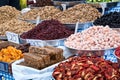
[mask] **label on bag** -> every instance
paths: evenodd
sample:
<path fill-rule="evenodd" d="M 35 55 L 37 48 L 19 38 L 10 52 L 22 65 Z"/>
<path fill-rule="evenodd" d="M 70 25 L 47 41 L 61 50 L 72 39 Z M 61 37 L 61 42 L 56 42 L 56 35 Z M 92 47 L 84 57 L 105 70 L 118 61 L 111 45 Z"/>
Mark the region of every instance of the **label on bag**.
<path fill-rule="evenodd" d="M 19 35 L 15 33 L 7 31 L 6 34 L 8 41 L 16 43 L 20 44 L 18 43 L 20 43 L 19 39 Z"/>
<path fill-rule="evenodd" d="M 9 72 L 9 68 L 8 63 L 2 62 L 0 62 L 0 71 Z"/>
<path fill-rule="evenodd" d="M 25 40 L 27 41 L 25 42 L 30 43 L 31 46 L 36 46 L 41 47 L 45 45 L 45 42 L 41 40 L 28 39 Z"/>

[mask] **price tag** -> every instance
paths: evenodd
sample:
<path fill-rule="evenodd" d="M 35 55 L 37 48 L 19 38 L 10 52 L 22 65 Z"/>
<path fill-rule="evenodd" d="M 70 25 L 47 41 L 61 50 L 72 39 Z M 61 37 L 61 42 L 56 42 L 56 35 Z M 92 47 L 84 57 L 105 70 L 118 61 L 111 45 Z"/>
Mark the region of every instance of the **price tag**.
<path fill-rule="evenodd" d="M 28 44 L 29 42 L 31 46 L 36 46 L 41 47 L 45 45 L 46 43 L 44 41 L 40 40 L 26 39 L 26 41 Z"/>
<path fill-rule="evenodd" d="M 7 30 L 6 34 L 8 41 L 16 43 L 20 44 L 18 43 L 20 43 L 19 40 L 19 35 L 15 33 L 12 32 L 8 32 Z"/>

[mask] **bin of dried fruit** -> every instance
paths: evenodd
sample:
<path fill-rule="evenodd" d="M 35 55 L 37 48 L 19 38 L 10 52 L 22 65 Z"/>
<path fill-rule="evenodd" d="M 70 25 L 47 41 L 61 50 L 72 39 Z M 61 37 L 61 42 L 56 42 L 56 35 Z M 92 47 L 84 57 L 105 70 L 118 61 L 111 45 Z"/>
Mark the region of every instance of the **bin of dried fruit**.
<path fill-rule="evenodd" d="M 44 42 L 42 43 L 40 44 L 46 45 L 57 46 L 61 44 L 63 44 L 64 39 L 66 38 L 72 34 L 73 34 L 73 31 L 66 27 L 58 21 L 56 20 L 52 20 L 54 19 L 50 20 L 46 20 L 40 23 L 32 29 L 27 32 L 26 32 L 19 36 L 23 39 L 28 39 L 41 40 Z"/>
<path fill-rule="evenodd" d="M 53 74 L 52 74 L 55 79 L 56 80 L 120 80 L 120 74 L 119 65 L 117 63 L 113 63 L 109 61 L 105 60 L 102 58 L 95 57 L 91 56 L 92 57 L 82 56 L 83 57 L 76 56 L 78 57 L 73 57 L 69 59 L 68 60 L 68 61 L 63 62 L 59 64 L 57 65 L 59 66 L 56 66 L 53 72 Z"/>
<path fill-rule="evenodd" d="M 0 45 L 0 62 L 2 62 L 9 65 L 8 66 L 7 68 L 6 66 L 6 70 L 8 68 L 9 69 L 8 72 L 12 73 L 12 69 L 11 66 L 12 62 L 13 62 L 19 59 L 23 58 L 23 54 L 21 53 L 25 52 L 29 52 L 26 50 L 25 49 L 28 49 L 30 47 L 28 45 L 30 44 L 27 44 L 21 45 L 23 44 L 20 45 L 15 43 L 4 41 L 6 42 L 1 42 Z M 21 46 L 25 46 L 23 47 L 25 48 L 24 51 L 21 47 Z M 4 70 L 3 69 L 3 71 L 4 71 Z"/>
<path fill-rule="evenodd" d="M 103 56 L 105 51 L 107 50 L 111 50 L 119 46 L 120 44 L 120 36 L 119 32 L 118 32 L 114 30 L 113 30 L 107 26 L 103 27 L 105 26 L 93 26 L 81 32 L 74 34 L 73 34 L 66 39 L 65 43 L 64 43 L 67 48 L 72 52 L 77 53 L 80 55 L 85 54 L 83 55 L 88 55 L 88 56 L 90 55 Z"/>
<path fill-rule="evenodd" d="M 108 14 L 106 14 L 96 19 L 93 24 L 96 25 L 101 25 L 105 26 L 108 25 L 112 28 L 120 28 L 120 12 L 112 12 Z"/>
<path fill-rule="evenodd" d="M 9 46 L 6 48 L 1 49 L 0 54 L 0 61 L 10 63 L 21 58 L 23 58 L 23 55 L 21 50 L 17 50 L 17 49 L 11 46 Z"/>

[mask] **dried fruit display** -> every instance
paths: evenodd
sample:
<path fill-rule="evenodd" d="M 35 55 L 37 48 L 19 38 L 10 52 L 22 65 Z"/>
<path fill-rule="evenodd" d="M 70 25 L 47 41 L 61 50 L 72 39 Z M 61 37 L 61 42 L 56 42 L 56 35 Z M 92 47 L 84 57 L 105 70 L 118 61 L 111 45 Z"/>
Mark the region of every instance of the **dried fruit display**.
<path fill-rule="evenodd" d="M 55 15 L 57 13 L 61 12 L 61 11 L 53 6 L 44 6 L 46 7 L 42 7 L 33 9 L 22 15 L 20 17 L 25 20 L 36 20 L 37 16 L 41 16 L 40 17 L 41 20 L 45 20 L 49 17 Z"/>
<path fill-rule="evenodd" d="M 120 12 L 112 12 L 108 14 L 106 14 L 104 15 L 94 21 L 94 24 L 97 25 L 101 25 L 105 26 L 108 25 L 112 28 L 120 28 Z"/>
<path fill-rule="evenodd" d="M 53 16 L 48 17 L 48 19 L 56 19 L 63 23 L 76 23 L 78 21 L 82 23 L 84 22 L 88 22 L 93 21 L 99 17 L 101 16 L 101 14 L 97 9 L 93 7 L 88 4 L 77 4 L 79 5 L 75 5 L 74 7 L 69 8 L 66 10 L 62 12 L 60 12 L 57 14 L 56 14 Z"/>
<path fill-rule="evenodd" d="M 119 32 L 118 32 L 115 30 L 113 30 L 107 26 L 103 27 L 105 26 L 93 26 L 81 32 L 74 34 L 73 34 L 66 39 L 65 44 L 67 47 L 79 50 L 103 50 L 107 49 L 114 48 L 118 47 L 120 44 L 120 36 Z"/>
<path fill-rule="evenodd" d="M 3 48 L 0 52 L 0 61 L 7 62 L 9 63 L 19 59 L 22 58 L 23 58 L 23 56 L 22 51 L 15 48 L 11 46 L 6 47 L 8 48 Z"/>
<path fill-rule="evenodd" d="M 69 59 L 68 60 L 68 61 L 60 63 L 59 65 L 55 67 L 53 74 L 52 74 L 55 79 L 56 80 L 120 80 L 120 74 L 119 67 L 117 63 L 113 63 L 109 61 L 107 61 L 101 58 L 95 57 L 91 57 L 81 56 L 83 57 L 76 56 L 78 57 L 73 57 Z"/>
<path fill-rule="evenodd" d="M 22 34 L 21 37 L 21 38 L 26 39 L 34 39 L 47 40 L 60 39 L 65 38 L 69 36 L 74 32 L 70 30 L 58 21 L 56 20 L 46 20 L 40 23 L 35 27 L 27 32 Z"/>
<path fill-rule="evenodd" d="M 0 24 L 4 23 L 14 18 L 17 18 L 20 13 L 20 11 L 19 11 L 13 7 L 9 6 L 3 6 L 1 7 L 0 8 Z"/>
<path fill-rule="evenodd" d="M 13 33 L 22 34 L 24 32 L 29 30 L 33 28 L 35 25 L 21 20 L 15 19 L 11 19 L 13 20 L 7 21 L 7 22 L 0 25 L 0 35 L 5 35 L 6 31 L 15 32 Z"/>

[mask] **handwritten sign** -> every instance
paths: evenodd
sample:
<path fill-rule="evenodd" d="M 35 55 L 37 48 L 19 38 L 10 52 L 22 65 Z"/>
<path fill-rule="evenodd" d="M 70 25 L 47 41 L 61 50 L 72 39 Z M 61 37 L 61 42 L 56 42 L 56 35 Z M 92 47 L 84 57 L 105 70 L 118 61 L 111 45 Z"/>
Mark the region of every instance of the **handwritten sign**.
<path fill-rule="evenodd" d="M 15 33 L 7 31 L 6 34 L 8 41 L 16 43 L 20 44 L 18 43 L 20 43 L 19 39 L 19 35 Z"/>
<path fill-rule="evenodd" d="M 26 39 L 26 41 L 28 44 L 29 42 L 31 46 L 36 46 L 41 47 L 45 45 L 46 43 L 44 41 L 40 40 Z"/>

